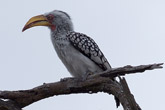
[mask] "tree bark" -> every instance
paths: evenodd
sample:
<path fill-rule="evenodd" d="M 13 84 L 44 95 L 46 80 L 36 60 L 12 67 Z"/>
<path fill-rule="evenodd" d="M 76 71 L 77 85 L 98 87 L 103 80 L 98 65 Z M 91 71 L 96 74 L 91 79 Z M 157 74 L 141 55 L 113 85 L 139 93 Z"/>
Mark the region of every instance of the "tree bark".
<path fill-rule="evenodd" d="M 81 80 L 74 78 L 70 78 L 62 79 L 61 81 L 53 83 L 45 83 L 42 85 L 28 90 L 8 91 L 0 91 L 0 110 L 21 110 L 22 108 L 42 99 L 54 96 L 55 95 L 63 95 L 83 93 L 88 93 L 90 94 L 99 92 L 103 92 L 114 95 L 120 102 L 124 109 L 125 110 L 141 110 L 140 106 L 137 104 L 135 100 L 133 95 L 130 91 L 126 81 L 124 77 L 122 78 L 119 76 L 123 76 L 127 74 L 131 74 L 139 72 L 144 72 L 145 70 L 149 70 L 162 68 L 163 62 L 158 64 L 143 65 L 137 66 L 128 66 L 117 68 L 107 71 L 89 76 L 86 80 Z M 120 81 L 118 83 L 114 78 L 114 77 L 118 77 Z"/>

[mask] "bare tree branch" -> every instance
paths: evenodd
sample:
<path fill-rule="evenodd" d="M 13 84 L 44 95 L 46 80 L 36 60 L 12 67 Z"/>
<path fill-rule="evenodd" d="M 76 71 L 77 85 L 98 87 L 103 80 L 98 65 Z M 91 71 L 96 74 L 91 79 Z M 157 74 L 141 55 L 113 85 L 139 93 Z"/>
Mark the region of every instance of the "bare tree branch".
<path fill-rule="evenodd" d="M 127 84 L 125 79 L 118 77 L 120 78 L 120 82 L 115 81 L 117 80 L 112 80 L 113 77 L 120 76 L 127 74 L 130 74 L 138 72 L 143 72 L 146 70 L 150 70 L 155 69 L 162 68 L 163 63 L 162 63 L 157 64 L 144 65 L 136 66 L 128 66 L 112 69 L 112 70 L 97 74 L 89 76 L 85 81 L 79 80 L 75 78 L 68 78 L 64 80 L 59 81 L 59 82 L 44 84 L 42 85 L 29 90 L 9 91 L 0 91 L 0 99 L 10 99 L 7 101 L 0 100 L 0 110 L 12 110 L 8 108 L 10 104 L 13 108 L 15 108 L 13 106 L 18 109 L 12 109 L 13 110 L 20 110 L 24 107 L 42 99 L 50 97 L 56 95 L 72 94 L 79 93 L 92 93 L 103 92 L 114 95 L 114 96 L 118 98 L 124 109 L 125 110 L 141 110 L 130 91 Z M 7 104 L 9 105 L 4 105 Z"/>
<path fill-rule="evenodd" d="M 14 101 L 10 100 L 5 101 L 1 100 L 0 101 L 0 110 L 22 110 Z"/>
<path fill-rule="evenodd" d="M 130 110 L 128 109 L 133 110 L 141 110 L 140 106 L 137 104 L 135 100 L 133 95 L 132 95 L 130 91 L 127 83 L 125 79 L 126 78 L 121 78 L 119 75 L 120 82 L 122 86 L 123 90 L 123 91 L 125 95 L 126 96 L 129 103 L 129 105 L 128 103 L 126 107 L 128 107 L 123 109 L 128 110 Z M 124 105 L 124 107 L 125 107 L 125 106 Z"/>
<path fill-rule="evenodd" d="M 91 75 L 91 77 L 94 77 L 99 75 L 103 77 L 117 77 L 119 74 L 119 76 L 123 76 L 127 74 L 140 73 L 141 73 L 147 70 L 160 69 L 164 67 L 162 67 L 163 63 L 159 63 L 157 64 L 153 64 L 145 65 L 133 66 L 129 65 L 122 67 L 117 68 L 113 68 L 112 70 L 105 71 L 101 73 L 97 74 Z"/>

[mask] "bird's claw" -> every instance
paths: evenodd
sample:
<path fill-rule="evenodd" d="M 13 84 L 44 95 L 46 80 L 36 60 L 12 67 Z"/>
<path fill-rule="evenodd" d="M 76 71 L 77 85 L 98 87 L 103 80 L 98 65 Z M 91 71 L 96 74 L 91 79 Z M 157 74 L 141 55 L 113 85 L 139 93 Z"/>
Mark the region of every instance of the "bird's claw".
<path fill-rule="evenodd" d="M 88 72 L 82 77 L 82 81 L 83 81 L 87 80 L 89 76 L 93 74 L 92 72 Z"/>

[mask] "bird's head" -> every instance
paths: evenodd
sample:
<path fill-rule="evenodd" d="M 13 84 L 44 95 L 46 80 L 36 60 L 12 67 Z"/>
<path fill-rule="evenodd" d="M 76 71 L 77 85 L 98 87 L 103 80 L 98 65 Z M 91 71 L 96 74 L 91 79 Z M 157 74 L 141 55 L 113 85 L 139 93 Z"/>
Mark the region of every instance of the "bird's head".
<path fill-rule="evenodd" d="M 45 14 L 32 17 L 25 25 L 22 31 L 24 31 L 32 27 L 39 26 L 46 26 L 50 28 L 52 32 L 59 31 L 57 32 L 64 31 L 72 31 L 73 29 L 72 21 L 71 20 L 70 16 L 66 13 L 62 11 L 54 10 L 56 11 L 48 12 L 50 13 L 45 13 Z"/>

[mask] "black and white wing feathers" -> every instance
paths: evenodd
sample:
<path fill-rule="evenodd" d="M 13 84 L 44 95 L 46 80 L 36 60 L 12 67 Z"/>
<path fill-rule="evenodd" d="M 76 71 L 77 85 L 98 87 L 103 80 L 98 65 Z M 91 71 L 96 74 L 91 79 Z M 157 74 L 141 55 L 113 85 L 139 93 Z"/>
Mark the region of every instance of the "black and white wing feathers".
<path fill-rule="evenodd" d="M 98 46 L 93 39 L 84 34 L 81 33 L 71 32 L 67 34 L 67 39 L 68 37 L 70 41 L 73 46 L 83 54 L 91 60 L 96 64 L 103 70 L 106 70 L 111 68 L 111 67 L 107 60 L 101 51 Z"/>

